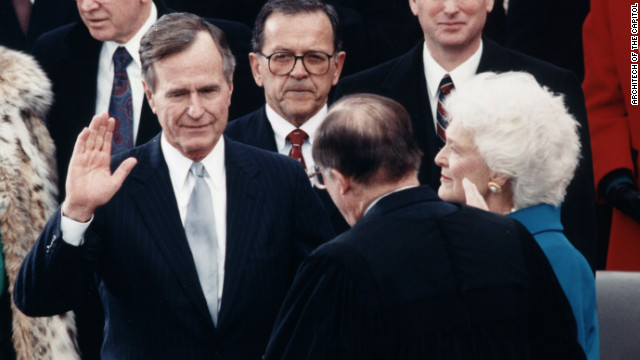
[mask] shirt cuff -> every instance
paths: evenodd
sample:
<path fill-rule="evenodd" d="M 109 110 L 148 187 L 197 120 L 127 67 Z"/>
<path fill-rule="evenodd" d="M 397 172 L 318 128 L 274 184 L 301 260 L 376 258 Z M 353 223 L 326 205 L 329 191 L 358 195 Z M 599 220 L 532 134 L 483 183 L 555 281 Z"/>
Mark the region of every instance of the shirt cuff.
<path fill-rule="evenodd" d="M 68 244 L 75 246 L 81 246 L 84 242 L 84 235 L 86 231 L 91 223 L 93 219 L 93 215 L 87 222 L 79 222 L 71 219 L 67 217 L 61 213 L 61 219 L 60 228 L 62 235 L 63 241 Z"/>

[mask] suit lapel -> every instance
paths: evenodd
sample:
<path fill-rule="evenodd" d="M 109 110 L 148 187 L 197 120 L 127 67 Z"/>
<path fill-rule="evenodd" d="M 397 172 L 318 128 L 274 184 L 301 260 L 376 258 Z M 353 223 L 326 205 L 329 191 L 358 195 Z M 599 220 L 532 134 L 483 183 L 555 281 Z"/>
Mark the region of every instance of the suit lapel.
<path fill-rule="evenodd" d="M 274 132 L 266 115 L 265 106 L 255 112 L 250 122 L 251 129 L 246 129 L 247 134 L 246 143 L 265 150 L 273 152 L 278 152 L 277 145 L 276 145 Z"/>
<path fill-rule="evenodd" d="M 505 55 L 501 48 L 498 44 L 491 40 L 483 36 L 483 50 L 480 61 L 478 67 L 477 73 L 480 73 L 490 71 L 496 72 L 497 71 L 507 71 L 511 69 L 505 67 L 503 64 L 507 64 Z"/>
<path fill-rule="evenodd" d="M 221 306 L 219 317 L 219 329 L 232 325 L 229 318 L 233 310 L 233 305 L 243 283 L 244 269 L 251 246 L 255 242 L 257 236 L 264 236 L 256 231 L 263 211 L 264 191 L 254 178 L 259 174 L 260 168 L 253 158 L 243 152 L 240 145 L 227 137 L 225 137 L 225 160 L 227 183 L 227 233 L 225 265 L 225 273 Z"/>
<path fill-rule="evenodd" d="M 60 84 L 65 89 L 63 93 L 69 94 L 73 94 L 74 99 L 65 101 L 65 105 L 73 106 L 76 108 L 65 113 L 74 113 L 73 119 L 69 119 L 77 124 L 71 128 L 78 134 L 84 126 L 86 126 L 95 114 L 95 108 L 97 93 L 96 80 L 99 64 L 99 59 L 102 43 L 92 38 L 88 30 L 82 22 L 78 22 L 71 31 L 66 41 L 70 53 L 66 60 L 72 63 L 66 68 L 70 70 L 65 76 L 71 79 L 68 85 Z"/>
<path fill-rule="evenodd" d="M 137 135 L 136 142 L 136 146 L 139 146 L 147 142 L 159 133 L 161 129 L 159 122 L 156 116 L 152 111 L 145 96 L 143 100 L 140 119 L 140 123 Z"/>
<path fill-rule="evenodd" d="M 142 215 L 159 249 L 181 284 L 183 289 L 201 312 L 203 317 L 209 319 L 211 326 L 213 325 L 199 281 L 193 258 L 180 217 L 167 166 L 164 160 L 160 146 L 160 137 L 158 136 L 142 148 L 138 163 L 132 174 L 134 180 L 132 193 L 134 202 Z"/>
<path fill-rule="evenodd" d="M 420 42 L 410 52 L 399 58 L 396 64 L 382 83 L 384 93 L 391 94 L 403 104 L 411 117 L 414 135 L 419 147 L 424 151 L 423 159 L 420 169 L 420 182 L 429 184 L 436 189 L 439 185 L 440 170 L 434 163 L 434 158 L 438 151 L 432 112 L 429 101 L 423 63 L 423 50 L 424 42 Z"/>

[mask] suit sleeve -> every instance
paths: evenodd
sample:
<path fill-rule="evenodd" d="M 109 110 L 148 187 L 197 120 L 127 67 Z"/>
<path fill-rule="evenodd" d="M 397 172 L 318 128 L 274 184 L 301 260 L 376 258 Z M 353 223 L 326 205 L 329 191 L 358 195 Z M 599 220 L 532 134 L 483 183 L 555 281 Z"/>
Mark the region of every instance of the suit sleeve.
<path fill-rule="evenodd" d="M 24 259 L 15 282 L 14 291 L 14 301 L 17 307 L 25 314 L 31 316 L 51 316 L 69 311 L 82 301 L 89 288 L 97 262 L 97 255 L 99 251 L 97 237 L 91 228 L 85 234 L 85 244 L 77 247 L 66 243 L 62 238 L 60 227 L 60 208 L 49 220 L 34 246 Z"/>

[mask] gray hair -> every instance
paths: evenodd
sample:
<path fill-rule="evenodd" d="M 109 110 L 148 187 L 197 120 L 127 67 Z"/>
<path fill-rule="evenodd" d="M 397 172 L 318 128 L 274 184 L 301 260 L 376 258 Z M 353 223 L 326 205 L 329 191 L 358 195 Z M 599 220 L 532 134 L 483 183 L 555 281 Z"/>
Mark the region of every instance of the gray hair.
<path fill-rule="evenodd" d="M 321 168 L 328 169 L 333 168 L 365 185 L 389 183 L 399 180 L 411 173 L 417 173 L 420 163 L 422 154 L 413 137 L 410 117 L 402 105 L 391 99 L 373 94 L 354 94 L 342 98 L 331 107 L 325 119 L 317 131 L 312 150 L 314 160 Z"/>
<path fill-rule="evenodd" d="M 264 5 L 258 14 L 256 18 L 253 31 L 252 46 L 254 52 L 260 52 L 264 44 L 264 28 L 267 18 L 274 13 L 282 13 L 286 15 L 295 15 L 305 13 L 311 13 L 320 11 L 326 14 L 330 21 L 332 28 L 333 34 L 334 52 L 341 51 L 342 44 L 341 39 L 341 29 L 338 15 L 335 9 L 332 5 L 328 4 L 321 0 L 269 0 Z"/>
<path fill-rule="evenodd" d="M 155 74 L 153 66 L 155 62 L 175 53 L 186 50 L 195 40 L 198 33 L 202 31 L 210 34 L 222 56 L 224 76 L 227 82 L 231 84 L 236 63 L 223 32 L 219 28 L 196 15 L 188 13 L 172 13 L 163 16 L 147 31 L 141 40 L 140 55 L 143 79 L 153 93 L 155 86 Z"/>
<path fill-rule="evenodd" d="M 522 72 L 508 72 L 503 74 L 481 73 L 455 91 L 444 101 L 449 119 L 472 133 L 479 152 L 491 170 L 510 177 L 512 182 L 514 206 L 518 209 L 542 203 L 558 206 L 564 199 L 567 187 L 572 179 L 580 157 L 580 144 L 578 134 L 578 123 L 565 107 L 563 96 L 555 94 L 539 84 L 532 75 Z"/>

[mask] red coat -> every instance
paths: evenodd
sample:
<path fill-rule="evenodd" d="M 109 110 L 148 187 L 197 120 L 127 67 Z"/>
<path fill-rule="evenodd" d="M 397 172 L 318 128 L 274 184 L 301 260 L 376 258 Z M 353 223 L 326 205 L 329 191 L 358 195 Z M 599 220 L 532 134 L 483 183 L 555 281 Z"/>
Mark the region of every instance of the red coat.
<path fill-rule="evenodd" d="M 604 176 L 615 169 L 627 169 L 633 173 L 636 183 L 640 180 L 638 172 L 638 151 L 640 147 L 640 105 L 632 105 L 631 73 L 632 59 L 631 37 L 637 35 L 640 39 L 640 31 L 634 35 L 632 31 L 631 5 L 636 4 L 638 0 L 591 0 L 591 11 L 584 23 L 583 34 L 585 69 L 584 90 L 591 136 L 594 167 L 594 179 L 597 186 Z M 640 224 L 615 209 L 613 210 L 609 248 L 606 267 L 610 270 L 640 270 Z M 640 69 L 640 59 L 635 62 Z M 603 194 L 599 193 L 600 201 Z"/>

